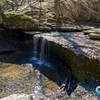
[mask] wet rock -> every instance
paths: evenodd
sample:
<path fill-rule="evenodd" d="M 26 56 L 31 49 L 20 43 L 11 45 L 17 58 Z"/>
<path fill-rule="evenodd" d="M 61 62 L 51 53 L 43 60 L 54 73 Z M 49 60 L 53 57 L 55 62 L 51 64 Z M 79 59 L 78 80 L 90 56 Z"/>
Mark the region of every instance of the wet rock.
<path fill-rule="evenodd" d="M 99 71 L 100 65 L 100 41 L 94 40 L 90 40 L 88 36 L 83 34 L 82 32 L 62 33 L 64 32 L 51 32 L 51 33 L 39 35 L 36 36 L 41 37 L 42 37 L 46 39 L 50 42 L 50 46 L 52 53 L 53 54 L 63 61 L 66 64 L 70 65 L 72 69 L 72 71 L 79 80 L 84 80 L 86 78 L 92 80 L 96 79 L 95 78 L 99 79 L 100 75 L 100 69 Z"/>
<path fill-rule="evenodd" d="M 40 34 L 42 32 L 36 31 L 26 31 L 23 33 L 27 34 L 32 35 Z"/>

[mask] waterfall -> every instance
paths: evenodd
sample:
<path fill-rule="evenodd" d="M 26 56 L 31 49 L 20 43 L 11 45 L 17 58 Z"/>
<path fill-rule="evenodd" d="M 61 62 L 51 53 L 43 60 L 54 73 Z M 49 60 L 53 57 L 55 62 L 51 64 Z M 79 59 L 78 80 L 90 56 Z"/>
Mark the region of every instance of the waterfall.
<path fill-rule="evenodd" d="M 34 40 L 34 54 L 36 54 L 38 50 L 38 37 L 34 36 L 33 39 Z M 36 55 L 35 56 L 36 56 Z"/>
<path fill-rule="evenodd" d="M 37 60 L 38 56 L 38 44 L 39 38 L 35 36 L 33 36 L 33 48 L 34 46 L 33 51 L 33 56 L 35 57 L 32 57 L 32 60 Z"/>
<path fill-rule="evenodd" d="M 46 40 L 43 38 L 42 38 L 40 51 L 40 60 L 44 60 L 45 56 L 45 50 Z"/>
<path fill-rule="evenodd" d="M 39 65 L 43 65 L 45 62 L 45 50 L 46 40 L 43 38 L 42 37 L 40 48 L 40 58 L 38 62 Z"/>
<path fill-rule="evenodd" d="M 47 44 L 48 46 L 47 50 L 48 52 L 47 51 L 48 62 L 50 59 L 50 44 L 48 40 Z"/>
<path fill-rule="evenodd" d="M 33 54 L 32 61 L 35 61 L 35 64 L 41 65 L 45 64 L 44 65 L 49 67 L 51 65 L 48 63 L 49 59 L 48 61 L 49 57 L 49 42 L 44 38 L 45 37 L 40 35 L 40 37 L 39 36 L 35 36 L 33 37 L 34 47 Z M 40 44 L 40 54 L 38 51 L 39 44 Z M 39 43 L 40 38 L 41 38 L 41 43 Z M 38 56 L 39 55 L 41 56 Z M 39 58 L 38 59 L 38 57 L 39 57 Z"/>

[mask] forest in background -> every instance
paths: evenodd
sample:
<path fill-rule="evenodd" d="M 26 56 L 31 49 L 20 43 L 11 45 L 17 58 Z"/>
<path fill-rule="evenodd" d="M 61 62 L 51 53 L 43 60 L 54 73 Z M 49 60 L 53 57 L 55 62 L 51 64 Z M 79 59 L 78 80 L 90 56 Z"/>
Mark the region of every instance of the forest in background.
<path fill-rule="evenodd" d="M 100 22 L 100 0 L 57 0 L 57 1 L 61 2 L 59 4 L 60 9 L 66 9 L 62 11 L 66 12 L 63 14 L 65 14 L 64 16 L 68 18 L 69 19 L 71 19 L 69 20 L 73 22 L 76 21 L 89 21 Z M 10 9 L 15 10 L 19 7 L 28 3 L 32 2 L 36 3 L 34 2 L 38 2 L 42 1 L 40 2 L 47 1 L 45 0 L 0 0 L 0 5 L 3 10 L 5 10 Z M 54 1 L 56 2 L 56 0 Z M 51 0 L 48 0 L 49 1 Z"/>

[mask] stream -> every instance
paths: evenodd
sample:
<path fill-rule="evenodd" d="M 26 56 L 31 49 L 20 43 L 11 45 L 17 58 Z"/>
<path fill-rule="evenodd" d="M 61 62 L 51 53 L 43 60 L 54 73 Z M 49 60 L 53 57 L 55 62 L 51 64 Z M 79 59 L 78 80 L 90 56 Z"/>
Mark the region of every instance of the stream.
<path fill-rule="evenodd" d="M 36 100 L 71 100 L 71 98 L 75 98 L 78 96 L 76 92 L 76 96 L 72 94 L 72 96 L 70 96 L 71 94 L 77 86 L 78 82 L 78 81 L 74 76 L 69 66 L 66 66 L 62 63 L 60 59 L 58 59 L 51 54 L 50 51 L 50 46 L 48 41 L 47 41 L 43 38 L 39 39 L 39 38 L 34 36 L 33 39 L 33 50 L 16 51 L 15 53 L 3 54 L 0 57 L 0 98 L 6 97 L 13 94 L 20 94 L 22 93 L 27 94 L 31 94 L 33 99 Z M 80 88 L 81 89 L 77 91 L 84 91 L 84 90 Z M 89 93 L 87 92 L 86 92 L 87 94 Z M 76 100 L 78 99 L 73 99 Z M 67 67 L 67 69 L 65 68 Z M 79 100 L 81 100 L 80 98 Z"/>
<path fill-rule="evenodd" d="M 51 98 L 55 99 L 59 97 L 60 98 L 62 98 L 66 100 L 67 96 L 66 97 L 66 93 L 64 90 L 60 90 L 60 87 L 64 80 L 65 80 L 66 74 L 61 73 L 61 75 L 59 73 L 59 67 L 63 65 L 61 63 L 57 64 L 59 62 L 54 63 L 52 59 L 52 63 L 49 58 L 49 44 L 47 47 L 45 43 L 46 42 L 43 38 L 41 44 L 42 45 L 37 45 L 39 44 L 39 40 L 36 36 L 36 38 L 33 38 L 33 46 L 34 44 L 33 50 L 17 51 L 14 53 L 2 54 L 0 57 L 0 98 L 8 96 L 14 94 L 18 94 L 23 93 L 28 94 L 32 94 L 32 97 L 36 100 L 40 100 L 44 99 Z M 62 74 L 64 76 L 61 76 Z M 56 64 L 56 68 L 55 66 Z M 58 66 L 58 70 L 57 68 Z M 64 70 L 63 68 L 62 70 Z"/>

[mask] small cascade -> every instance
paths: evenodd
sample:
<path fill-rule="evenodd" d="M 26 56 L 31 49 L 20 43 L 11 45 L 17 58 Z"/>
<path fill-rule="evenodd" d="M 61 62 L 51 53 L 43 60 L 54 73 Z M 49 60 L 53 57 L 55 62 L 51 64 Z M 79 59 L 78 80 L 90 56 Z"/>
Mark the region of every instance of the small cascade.
<path fill-rule="evenodd" d="M 50 44 L 48 40 L 47 45 L 47 49 L 48 53 L 47 51 L 48 62 L 50 59 Z"/>
<path fill-rule="evenodd" d="M 34 45 L 34 53 L 36 54 L 38 47 L 38 37 L 34 36 L 33 35 Z"/>
<path fill-rule="evenodd" d="M 38 44 L 39 38 L 35 36 L 33 36 L 33 42 L 34 46 L 33 51 L 33 56 L 35 57 L 32 57 L 32 60 L 37 60 L 38 56 Z"/>
<path fill-rule="evenodd" d="M 46 40 L 43 38 L 42 38 L 40 51 L 40 60 L 43 60 L 45 57 L 45 50 Z"/>
<path fill-rule="evenodd" d="M 51 66 L 49 62 L 48 63 L 49 59 L 49 42 L 45 40 L 47 39 L 43 38 L 42 38 L 40 52 L 40 64 L 44 64 L 45 66 L 50 67 Z M 46 60 L 45 61 L 45 59 L 46 59 Z"/>
<path fill-rule="evenodd" d="M 50 46 L 49 41 L 47 41 L 43 36 L 41 42 L 40 55 L 40 60 L 44 60 L 46 57 L 46 60 L 49 60 L 50 56 Z"/>
<path fill-rule="evenodd" d="M 45 52 L 46 40 L 43 38 L 42 37 L 40 48 L 40 58 L 38 62 L 39 65 L 43 65 L 45 62 Z"/>
<path fill-rule="evenodd" d="M 49 68 L 50 64 L 48 63 L 49 59 L 48 61 L 49 57 L 49 42 L 47 41 L 46 40 L 43 36 L 39 37 L 40 36 L 33 36 L 33 42 L 34 46 L 33 53 L 33 57 L 30 59 L 36 64 L 41 66 L 42 65 L 48 66 Z M 38 47 L 40 47 L 40 52 L 38 51 Z M 39 44 L 40 39 L 41 41 Z M 35 61 L 36 62 L 34 62 L 34 61 Z"/>

